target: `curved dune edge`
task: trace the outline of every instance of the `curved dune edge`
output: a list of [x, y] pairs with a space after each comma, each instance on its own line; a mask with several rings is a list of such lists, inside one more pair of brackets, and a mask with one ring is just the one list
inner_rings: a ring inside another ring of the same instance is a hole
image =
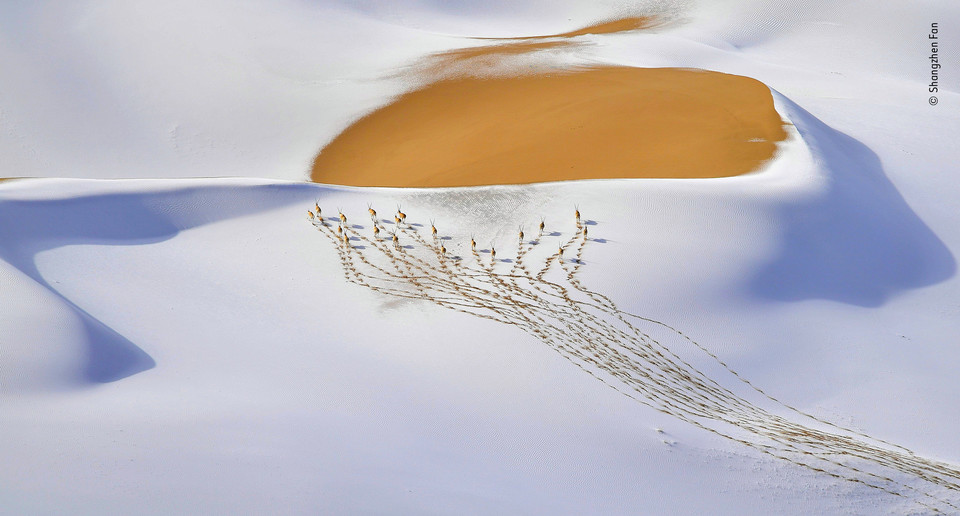
[[505, 38], [473, 38], [478, 40], [497, 41], [494, 44], [462, 48], [434, 54], [426, 60], [433, 64], [426, 70], [441, 79], [444, 71], [452, 70], [455, 75], [486, 74], [504, 64], [501, 60], [511, 57], [538, 52], [571, 48], [583, 45], [584, 41], [573, 38], [586, 35], [604, 35], [652, 28], [663, 22], [660, 18], [651, 17], [631, 17], [602, 22], [571, 31], [556, 34], [535, 36], [525, 36]]
[[440, 81], [404, 95], [353, 124], [324, 148], [314, 161], [311, 177], [314, 182], [359, 186], [414, 187], [455, 187], [611, 178], [705, 178], [734, 176], [750, 172], [772, 157], [786, 134], [769, 89], [758, 80], [724, 73], [672, 68], [651, 69], [607, 66], [528, 76], [482, 78], [466, 77]]
[[443, 52], [430, 56], [439, 60], [443, 63], [457, 61], [471, 60], [484, 57], [495, 57], [499, 58], [567, 47], [574, 46], [574, 42], [565, 40], [556, 40], [552, 41], [523, 41], [475, 47], [470, 47]]
[[651, 28], [658, 24], [657, 18], [652, 16], [644, 17], [627, 17], [601, 22], [578, 29], [561, 33], [546, 35], [505, 38], [477, 38], [479, 39], [522, 40], [556, 38], [568, 38], [591, 34], [598, 35], [610, 34], [630, 31]]

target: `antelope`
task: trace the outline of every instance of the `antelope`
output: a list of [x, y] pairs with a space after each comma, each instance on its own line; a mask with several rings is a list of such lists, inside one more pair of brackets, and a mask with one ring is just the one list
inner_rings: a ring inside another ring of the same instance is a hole
[[379, 226], [375, 225], [373, 227], [373, 231], [375, 239], [379, 240], [379, 235], [380, 231]]
[[520, 226], [519, 229], [519, 240], [522, 244], [524, 236], [523, 227], [524, 226]]
[[395, 215], [394, 219], [397, 226], [401, 223], [401, 220], [399, 216], [397, 215]]
[[476, 243], [472, 235], [471, 238], [471, 250], [475, 252], [476, 250]]
[[437, 236], [438, 232], [433, 220], [431, 218], [431, 229], [432, 235], [435, 239]]
[[393, 232], [392, 237], [392, 241], [395, 247], [398, 247], [399, 245], [399, 240], [397, 235], [396, 232]]
[[447, 251], [444, 245], [442, 244], [441, 243], [440, 250], [441, 256], [445, 256], [445, 255]]
[[315, 204], [316, 210], [316, 214], [319, 216], [321, 213], [321, 209], [319, 205], [318, 200]]
[[397, 217], [395, 217], [399, 219], [399, 222], [405, 222], [406, 216], [401, 210], [401, 207], [398, 203], [397, 210]]
[[350, 244], [350, 242], [348, 234], [344, 233], [342, 237], [342, 238], [344, 245], [349, 246]]
[[307, 212], [309, 219], [313, 220], [315, 219], [314, 214], [311, 210], [307, 210]]
[[576, 222], [579, 224], [581, 221], [581, 216], [579, 210], [578, 205], [575, 205], [575, 210]]
[[347, 220], [347, 218], [338, 207], [339, 218], [342, 224], [346, 224]]
[[496, 251], [492, 244], [491, 245], [491, 261], [495, 261], [496, 255]]
[[376, 212], [377, 211], [372, 208], [372, 204], [368, 202], [368, 212], [370, 216], [372, 221], [376, 222], [376, 216], [377, 216]]
[[545, 228], [545, 223], [543, 218], [541, 216], [541, 221], [539, 225], [539, 236], [542, 236], [543, 232]]
[[583, 231], [582, 233], [584, 238], [586, 239], [588, 234], [588, 230], [587, 226], [585, 226], [583, 227]]
[[340, 225], [337, 226], [337, 231], [338, 235], [342, 235], [343, 233], [343, 227]]
[[561, 245], [558, 250], [558, 255], [561, 260], [563, 256], [564, 249]]

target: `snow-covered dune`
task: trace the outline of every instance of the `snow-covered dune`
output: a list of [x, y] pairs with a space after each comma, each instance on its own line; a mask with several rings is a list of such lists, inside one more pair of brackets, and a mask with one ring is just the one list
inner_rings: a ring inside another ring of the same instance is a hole
[[[501, 37], [555, 34], [652, 7], [585, 2], [406, 3], [276, 2], [9, 4], [0, 7], [0, 64], [11, 73], [0, 74], [0, 175], [52, 177], [0, 182], [0, 428], [0, 514], [196, 513], [897, 514], [956, 512], [960, 406], [955, 401], [960, 309], [955, 259], [960, 247], [955, 140], [960, 131], [955, 83], [944, 79], [936, 107], [928, 104], [930, 22], [939, 22], [943, 47], [952, 46], [960, 11], [949, 1], [888, 6], [739, 2], [656, 5], [668, 23], [646, 32], [586, 36], [572, 61], [635, 66], [697, 67], [752, 77], [770, 86], [789, 135], [774, 158], [754, 173], [718, 179], [624, 179], [442, 189], [358, 188], [302, 183], [319, 148], [358, 118], [416, 85], [417, 64], [431, 53], [482, 44], [466, 36]], [[404, 252], [374, 243], [368, 203], [389, 233], [398, 204], [412, 225], [397, 232]], [[318, 203], [327, 219], [347, 215], [350, 250], [333, 241], [335, 225], [318, 229], [306, 215]], [[535, 274], [565, 242], [565, 262], [554, 262], [541, 279], [572, 292], [567, 301]], [[386, 281], [377, 269], [393, 252], [407, 272]], [[449, 258], [437, 259], [429, 227], [433, 220]], [[417, 286], [416, 266], [438, 271]], [[577, 234], [575, 205], [590, 236]], [[516, 310], [502, 309], [503, 295], [517, 301]]]
[[[77, 371], [63, 371], [59, 378], [51, 378], [48, 371], [38, 371], [17, 362], [24, 359], [35, 362], [37, 339], [25, 336], [10, 344], [17, 348], [7, 348], [10, 360], [2, 373], [4, 390], [16, 389], [18, 383], [35, 384], [45, 377], [53, 383], [45, 387], [78, 383], [115, 381], [153, 367], [155, 362], [134, 344], [103, 323], [65, 295], [38, 269], [38, 256], [74, 246], [147, 246], [164, 242], [191, 228], [265, 211], [290, 202], [287, 198], [271, 193], [279, 190], [276, 185], [253, 186], [244, 188], [237, 184], [202, 185], [194, 181], [187, 186], [161, 185], [156, 182], [118, 184], [119, 188], [84, 188], [85, 183], [50, 181], [39, 181], [31, 190], [38, 188], [46, 194], [43, 198], [14, 196], [2, 202], [2, 214], [5, 224], [0, 230], [2, 260], [55, 296], [59, 304], [69, 307], [84, 330], [76, 339], [82, 350], [59, 349], [51, 351], [50, 363], [60, 363], [63, 355], [71, 356], [69, 360], [83, 362]], [[149, 274], [151, 259], [131, 264], [131, 268]], [[71, 269], [72, 274], [84, 275], [84, 269]], [[145, 190], [144, 184], [156, 185]], [[42, 188], [45, 182], [52, 188]]]

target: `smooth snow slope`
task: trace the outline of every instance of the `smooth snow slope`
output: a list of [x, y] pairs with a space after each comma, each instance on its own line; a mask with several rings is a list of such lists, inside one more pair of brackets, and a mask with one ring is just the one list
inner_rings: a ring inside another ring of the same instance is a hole
[[[574, 203], [593, 222], [580, 280], [628, 311], [667, 322], [697, 339], [751, 381], [802, 410], [956, 465], [960, 407], [956, 402], [960, 306], [955, 257], [960, 249], [955, 139], [960, 133], [956, 88], [944, 82], [937, 107], [927, 105], [927, 29], [938, 20], [947, 47], [960, 15], [949, 1], [893, 6], [735, 3], [676, 6], [677, 22], [657, 33], [600, 37], [581, 59], [644, 66], [695, 66], [756, 77], [778, 92], [778, 110], [797, 127], [778, 159], [760, 173], [715, 180], [625, 180], [446, 190], [358, 189], [276, 181], [303, 178], [319, 144], [408, 84], [404, 77], [381, 80], [426, 52], [464, 45], [450, 34], [550, 33], [593, 22], [607, 5], [544, 10], [540, 4], [371, 5], [280, 3], [244, 4], [75, 4], [68, 8], [23, 3], [3, 5], [1, 57], [6, 73], [0, 75], [0, 152], [4, 176], [149, 177], [249, 175], [276, 179], [49, 180], [0, 183], [0, 271], [5, 293], [0, 311], [0, 458], [0, 513], [412, 513], [827, 514], [926, 513], [923, 496], [900, 498], [775, 460], [645, 407], [602, 384], [518, 329], [418, 302], [402, 302], [345, 282], [334, 247], [305, 221], [305, 211], [317, 198], [328, 214], [340, 207], [361, 225], [369, 201], [385, 215], [398, 203], [419, 224], [432, 219], [460, 250], [472, 234], [507, 258], [515, 251], [516, 225], [546, 222], [568, 237]], [[934, 493], [957, 504], [955, 492]]]

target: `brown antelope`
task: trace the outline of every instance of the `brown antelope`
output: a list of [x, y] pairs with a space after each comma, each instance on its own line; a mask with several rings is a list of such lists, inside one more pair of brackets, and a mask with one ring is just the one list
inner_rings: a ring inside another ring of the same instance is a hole
[[524, 236], [523, 228], [521, 225], [519, 228], [519, 240], [522, 244]]
[[438, 233], [437, 229], [433, 220], [431, 218], [431, 232], [433, 237], [436, 238]]
[[393, 232], [392, 237], [392, 241], [395, 247], [398, 247], [399, 245], [399, 240], [397, 235], [396, 232]]
[[442, 244], [441, 243], [440, 250], [441, 256], [445, 256], [445, 255], [447, 251], [444, 245]]
[[561, 245], [558, 250], [558, 257], [562, 259], [564, 251], [564, 249]]
[[583, 231], [582, 233], [584, 238], [586, 239], [588, 234], [588, 230], [587, 226], [585, 226], [583, 227]]
[[496, 255], [496, 251], [492, 244], [491, 245], [491, 261], [495, 261]]
[[337, 231], [338, 235], [342, 235], [343, 233], [343, 227], [340, 225], [337, 226]]
[[397, 215], [395, 215], [394, 219], [397, 226], [401, 223], [401, 220], [399, 216]]
[[347, 246], [351, 245], [350, 244], [350, 240], [348, 234], [344, 233], [342, 237], [343, 243]]
[[342, 224], [346, 224], [347, 220], [347, 217], [340, 210], [338, 208], [339, 218]]
[[539, 236], [542, 236], [543, 232], [545, 228], [545, 223], [543, 218], [541, 216], [541, 221], [539, 225]]
[[377, 217], [376, 211], [372, 208], [372, 204], [368, 202], [368, 212], [370, 216], [372, 221], [376, 222], [376, 215]]
[[379, 226], [375, 225], [373, 227], [374, 238], [378, 240], [379, 240], [379, 235], [380, 231]]
[[397, 217], [399, 220], [399, 222], [405, 222], [406, 216], [406, 214], [401, 211], [401, 207], [399, 204], [397, 207]]
[[471, 250], [475, 252], [476, 250], [476, 243], [472, 235], [471, 238]]
[[576, 220], [577, 224], [580, 224], [581, 220], [581, 216], [578, 207], [578, 205], [575, 205], [575, 212]]
[[310, 220], [314, 220], [315, 219], [314, 214], [311, 210], [307, 210], [308, 216]]
[[321, 209], [319, 205], [318, 200], [315, 204], [316, 210], [316, 214], [319, 216], [321, 213]]

